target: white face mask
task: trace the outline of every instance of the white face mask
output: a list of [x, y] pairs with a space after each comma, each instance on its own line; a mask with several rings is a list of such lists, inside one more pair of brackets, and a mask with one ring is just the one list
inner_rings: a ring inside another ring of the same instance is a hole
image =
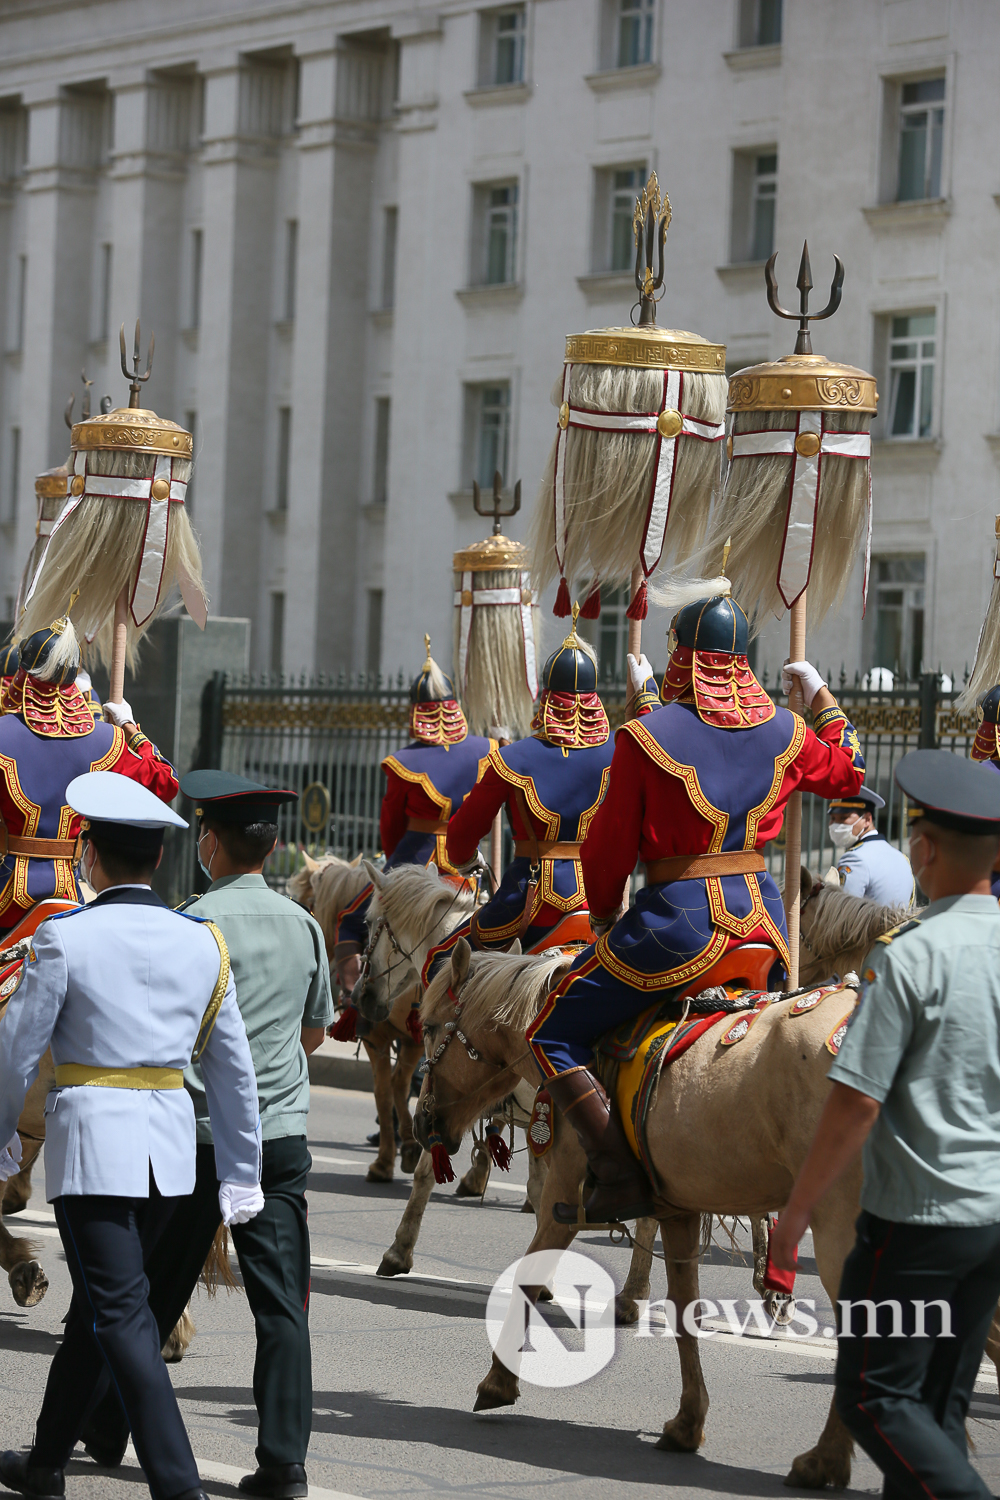
[[213, 879], [211, 872], [211, 865], [217, 851], [217, 845], [211, 856], [207, 866], [203, 861], [201, 857], [201, 848], [202, 842], [210, 832], [206, 830], [201, 836], [198, 841], [197, 847], [198, 851], [198, 862], [200, 867], [211, 883]]
[[[93, 846], [87, 839], [80, 862], [79, 868], [81, 877], [86, 884], [92, 887], [93, 883], [92, 879], [95, 854]], [[87, 863], [88, 853], [90, 856], [89, 867]]]
[[837, 849], [847, 849], [855, 842], [858, 836], [855, 832], [855, 822], [847, 823], [830, 823], [829, 830], [831, 841]]

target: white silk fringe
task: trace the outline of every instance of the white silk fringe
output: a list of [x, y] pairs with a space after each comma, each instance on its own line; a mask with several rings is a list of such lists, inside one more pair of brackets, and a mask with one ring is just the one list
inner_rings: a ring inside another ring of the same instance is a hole
[[[520, 605], [483, 605], [473, 610], [469, 639], [466, 680], [464, 684], [458, 680], [460, 649], [461, 609], [454, 609], [453, 650], [453, 670], [456, 675], [456, 690], [461, 700], [471, 734], [488, 735], [494, 725], [507, 727], [515, 740], [529, 735], [533, 701], [526, 680]], [[477, 589], [521, 588], [521, 570], [490, 570], [473, 574]], [[534, 606], [531, 611], [536, 661], [541, 665], [540, 610]], [[454, 573], [455, 592], [462, 590], [462, 574]]]
[[72, 622], [68, 621], [65, 627], [57, 637], [53, 646], [43, 667], [31, 674], [41, 681], [52, 681], [62, 676], [66, 667], [73, 665], [78, 661], [79, 651], [79, 643]]
[[689, 604], [714, 596], [731, 594], [731, 580], [726, 576], [692, 578], [688, 576], [669, 575], [649, 586], [649, 596], [650, 602], [670, 612], [672, 616]]
[[[593, 577], [613, 588], [627, 583], [639, 559], [654, 473], [657, 435], [570, 429], [566, 438], [566, 552], [563, 571], [571, 590]], [[721, 493], [723, 445], [686, 436], [678, 440], [674, 484], [661, 564], [684, 566], [702, 542], [713, 499]], [[570, 403], [606, 412], [658, 412], [663, 398], [663, 372], [612, 366], [575, 365], [571, 376]], [[541, 481], [528, 539], [533, 585], [539, 593], [560, 574], [555, 547], [553, 490], [556, 443], [554, 439]], [[683, 405], [686, 416], [718, 424], [725, 419], [728, 384], [724, 375], [684, 373]], [[551, 391], [555, 408], [562, 403], [562, 377]]]
[[1000, 580], [995, 578], [979, 639], [971, 676], [955, 704], [959, 711], [966, 711], [974, 707], [979, 695], [1000, 682]]
[[[148, 510], [146, 501], [86, 496], [53, 538], [33, 596], [17, 624], [14, 638], [17, 642], [66, 613], [74, 590], [80, 591], [71, 613], [88, 662], [110, 666], [115, 602], [124, 587], [133, 587], [142, 553]], [[183, 504], [172, 504], [160, 597], [155, 611], [140, 629], [128, 619], [127, 659], [130, 670], [135, 670], [135, 646], [151, 623], [168, 606], [170, 593], [184, 571], [197, 591], [204, 595], [200, 549]], [[154, 473], [157, 455], [99, 450], [89, 453], [89, 472], [124, 478], [148, 478]], [[189, 479], [190, 465], [175, 460], [175, 477]]]

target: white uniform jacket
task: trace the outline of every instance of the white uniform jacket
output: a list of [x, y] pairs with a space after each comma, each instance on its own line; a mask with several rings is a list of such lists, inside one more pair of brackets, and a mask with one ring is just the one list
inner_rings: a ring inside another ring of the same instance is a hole
[[912, 905], [915, 895], [913, 874], [908, 858], [873, 829], [837, 857], [837, 870], [841, 887], [850, 894], [867, 898], [883, 904], [907, 907]]
[[[0, 1024], [0, 1143], [13, 1136], [26, 1092], [37, 1076], [39, 1060], [50, 1045], [56, 1066], [69, 1063], [105, 1068], [160, 1067], [183, 1069], [188, 1063], [220, 972], [220, 952], [214, 937], [204, 923], [170, 910], [147, 886], [118, 886], [105, 891], [89, 905], [39, 925], [23, 977]], [[48, 1200], [64, 1194], [148, 1197], [150, 1164], [162, 1195], [190, 1195], [195, 1184], [195, 1121], [192, 1100], [185, 1089], [147, 1090], [87, 1085], [52, 1089], [46, 1103], [45, 1175]], [[254, 1069], [232, 975], [200, 1062], [214, 1134], [219, 1180], [255, 1184], [260, 1174], [260, 1126]]]

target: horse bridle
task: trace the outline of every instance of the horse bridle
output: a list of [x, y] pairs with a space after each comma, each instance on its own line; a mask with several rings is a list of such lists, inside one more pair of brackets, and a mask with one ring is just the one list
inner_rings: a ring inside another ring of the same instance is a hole
[[[432, 1054], [426, 1060], [425, 1076], [428, 1083], [427, 1092], [420, 1107], [427, 1118], [429, 1133], [436, 1132], [437, 1097], [434, 1092], [433, 1069], [440, 1061], [453, 1039], [457, 1038], [465, 1048], [470, 1060], [482, 1064], [496, 1072], [514, 1071], [518, 1063], [528, 1054], [528, 1050], [511, 1063], [496, 1063], [484, 1058], [461, 1029], [459, 1023], [465, 1002], [456, 995], [450, 982], [446, 993], [454, 1008], [454, 1019], [443, 1024], [444, 1035]], [[485, 1084], [468, 1094], [459, 1094], [445, 1102], [449, 1105], [473, 1099], [484, 1088]]]
[[[371, 973], [371, 961], [381, 935], [385, 932], [392, 950], [412, 965], [414, 950], [405, 950], [394, 933], [388, 917], [381, 912], [370, 932], [367, 945], [362, 955], [357, 984], [367, 981]], [[438, 920], [443, 921], [456, 904], [463, 890], [463, 886], [458, 886], [452, 899]], [[477, 871], [477, 884], [476, 888], [477, 906], [481, 885], [480, 878]], [[388, 985], [393, 966], [389, 963], [386, 970], [386, 981]]]

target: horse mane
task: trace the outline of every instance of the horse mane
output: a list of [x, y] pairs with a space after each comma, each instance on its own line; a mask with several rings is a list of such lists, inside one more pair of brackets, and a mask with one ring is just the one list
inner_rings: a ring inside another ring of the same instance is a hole
[[[510, 1028], [523, 1033], [534, 1019], [550, 987], [550, 978], [560, 966], [567, 966], [567, 957], [559, 948], [536, 955], [513, 955], [501, 953], [472, 953], [469, 972], [461, 991], [463, 1030]], [[424, 995], [421, 1008], [422, 1021], [441, 1024], [453, 1018], [452, 1001], [446, 998], [451, 976], [450, 965], [442, 967]]]
[[455, 926], [475, 908], [474, 893], [467, 887], [459, 890], [442, 880], [436, 866], [401, 865], [386, 873], [382, 887], [375, 886], [368, 914], [370, 929], [381, 914], [389, 917], [398, 933], [426, 933], [451, 910]]
[[860, 950], [866, 951], [878, 938], [906, 919], [906, 907], [880, 905], [867, 898], [853, 895], [830, 885], [822, 884], [805, 909], [803, 928], [808, 937], [808, 944], [818, 958], [827, 958]]
[[318, 861], [315, 869], [305, 868], [295, 873], [286, 884], [291, 898], [308, 907], [310, 893], [312, 898], [312, 910], [326, 937], [332, 942], [334, 928], [338, 915], [361, 891], [368, 882], [368, 876], [363, 867], [329, 854]]

